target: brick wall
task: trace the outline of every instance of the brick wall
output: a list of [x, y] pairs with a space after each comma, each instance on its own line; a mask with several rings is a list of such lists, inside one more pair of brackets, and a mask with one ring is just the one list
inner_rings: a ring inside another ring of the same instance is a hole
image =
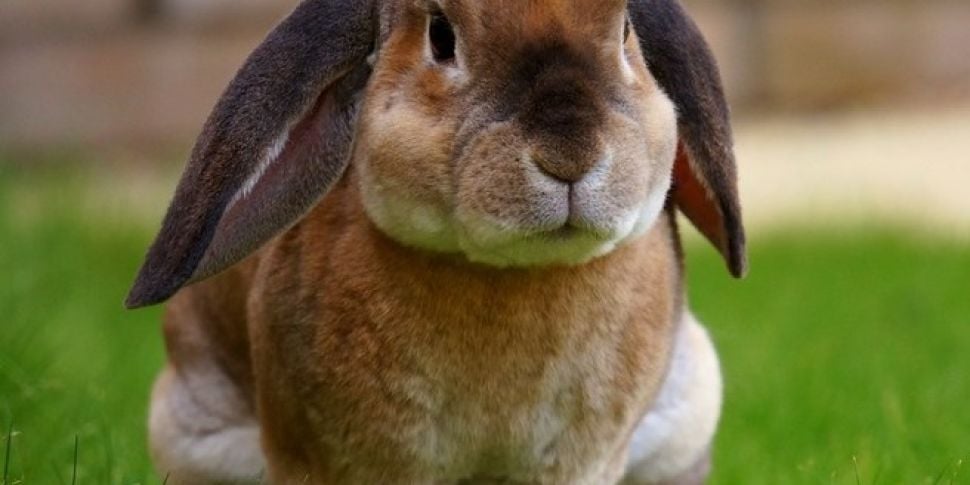
[[[0, 147], [57, 144], [184, 143], [195, 134], [211, 106], [244, 57], [280, 17], [293, 7], [295, 0], [4, 0], [0, 10]], [[956, 98], [970, 98], [970, 3], [963, 0], [872, 0], [799, 2], [782, 0], [685, 0], [715, 47], [736, 112], [775, 110], [804, 111], [842, 109], [902, 103], [943, 103]]]

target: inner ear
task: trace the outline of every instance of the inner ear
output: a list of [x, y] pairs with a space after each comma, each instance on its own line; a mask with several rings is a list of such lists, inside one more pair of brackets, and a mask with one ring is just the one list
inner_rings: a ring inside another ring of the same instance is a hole
[[366, 74], [361, 74], [362, 67], [325, 89], [311, 106], [268, 150], [261, 164], [234, 196], [219, 222], [213, 238], [190, 281], [196, 281], [209, 277], [243, 258], [269, 239], [298, 221], [325, 194], [325, 190], [339, 178], [347, 166], [352, 139], [353, 121], [356, 115], [358, 91], [366, 81]]
[[224, 92], [204, 125], [156, 238], [148, 252], [125, 304], [131, 309], [165, 301], [185, 285], [216, 273], [241, 259], [281, 231], [293, 224], [327, 192], [348, 163], [358, 92], [362, 91], [371, 70], [365, 60], [374, 47], [380, 3], [376, 0], [304, 0], [266, 38], [252, 53]]
[[230, 130], [232, 126], [214, 122], [206, 125], [200, 144], [212, 150], [197, 150], [213, 157], [193, 157], [170, 206], [161, 230], [149, 252], [126, 302], [127, 307], [136, 308], [164, 301], [184, 286], [212, 276], [244, 258], [267, 241], [296, 222], [321, 199], [344, 171], [349, 161], [355, 117], [361, 93], [370, 73], [369, 65], [362, 62], [324, 87], [317, 97], [311, 97], [308, 109], [284, 126], [284, 131], [268, 140], [261, 154], [248, 170], [238, 157], [248, 140], [225, 141], [212, 134], [222, 130]]
[[674, 201], [680, 209], [703, 235], [724, 255], [727, 244], [726, 236], [723, 230], [724, 224], [723, 217], [714, 198], [713, 192], [694, 174], [698, 172], [690, 167], [690, 160], [682, 143], [678, 148], [673, 170], [673, 178], [672, 191]]
[[681, 211], [707, 240], [715, 247], [724, 258], [732, 275], [739, 278], [744, 276], [747, 271], [744, 231], [738, 218], [739, 211], [732, 210], [725, 213], [724, 208], [735, 208], [737, 197], [733, 191], [717, 190], [702, 177], [704, 171], [693, 162], [690, 151], [684, 143], [679, 143], [673, 170], [671, 196], [673, 201]]

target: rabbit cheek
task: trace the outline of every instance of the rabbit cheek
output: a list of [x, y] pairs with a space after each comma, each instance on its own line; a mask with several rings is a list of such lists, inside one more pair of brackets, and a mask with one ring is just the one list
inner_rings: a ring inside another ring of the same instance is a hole
[[453, 198], [449, 164], [452, 129], [416, 107], [407, 106], [407, 100], [385, 110], [388, 101], [375, 99], [368, 105], [379, 106], [379, 111], [367, 110], [361, 120], [354, 162], [359, 172], [359, 185], [364, 206], [371, 221], [386, 234], [401, 243], [412, 247], [439, 252], [458, 252], [458, 245], [450, 215], [450, 202]]
[[[625, 185], [636, 179], [641, 183], [641, 197], [634, 205], [634, 210], [627, 214], [633, 226], [626, 238], [628, 240], [641, 236], [655, 223], [665, 206], [671, 186], [673, 166], [677, 147], [677, 122], [675, 108], [667, 96], [658, 89], [654, 89], [649, 95], [639, 98], [644, 100], [641, 105], [642, 119], [640, 128], [629, 135], [631, 139], [621, 144], [629, 149], [628, 156], [624, 158], [626, 166], [618, 166], [614, 174], [616, 178], [611, 185], [616, 193], [621, 193]], [[625, 174], [641, 172], [641, 177], [630, 177]], [[633, 140], [642, 140], [639, 145]]]

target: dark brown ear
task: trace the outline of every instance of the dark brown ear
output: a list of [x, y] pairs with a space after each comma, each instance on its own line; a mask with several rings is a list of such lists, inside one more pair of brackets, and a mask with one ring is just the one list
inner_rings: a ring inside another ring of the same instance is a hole
[[359, 95], [370, 74], [366, 59], [374, 44], [377, 27], [374, 0], [305, 0], [282, 22], [250, 56], [218, 102], [203, 128], [158, 234], [125, 303], [131, 309], [165, 301], [186, 284], [209, 277], [240, 260], [296, 221], [326, 193], [346, 167]]
[[672, 198], [681, 210], [722, 253], [732, 274], [737, 277], [743, 276], [747, 269], [745, 239], [738, 194], [736, 168], [728, 109], [716, 63], [705, 41], [696, 26], [676, 0], [629, 0], [630, 17], [639, 38], [649, 70], [677, 107], [680, 144], [674, 171]]

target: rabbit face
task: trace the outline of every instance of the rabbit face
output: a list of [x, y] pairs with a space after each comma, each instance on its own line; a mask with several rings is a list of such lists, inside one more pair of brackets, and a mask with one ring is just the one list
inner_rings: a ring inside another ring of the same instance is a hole
[[570, 1], [566, 0], [450, 0], [440, 2], [408, 1], [385, 20], [393, 25], [375, 60], [373, 72], [359, 116], [352, 162], [359, 169], [361, 190], [368, 215], [384, 233], [406, 245], [433, 251], [464, 254], [471, 261], [498, 266], [577, 264], [606, 253], [652, 226], [665, 206], [677, 144], [675, 108], [648, 71], [636, 35], [630, 35], [625, 0]]
[[[189, 283], [202, 281], [234, 265], [307, 216], [339, 179], [355, 180], [370, 220], [387, 235], [409, 246], [459, 255], [495, 266], [578, 264], [605, 253], [650, 228], [665, 208], [678, 207], [723, 256], [732, 275], [744, 276], [747, 264], [729, 114], [716, 64], [700, 32], [676, 0], [304, 0], [256, 48], [226, 89], [202, 129], [161, 227], [125, 303], [132, 309], [165, 301]], [[343, 177], [349, 164], [354, 176]]]

